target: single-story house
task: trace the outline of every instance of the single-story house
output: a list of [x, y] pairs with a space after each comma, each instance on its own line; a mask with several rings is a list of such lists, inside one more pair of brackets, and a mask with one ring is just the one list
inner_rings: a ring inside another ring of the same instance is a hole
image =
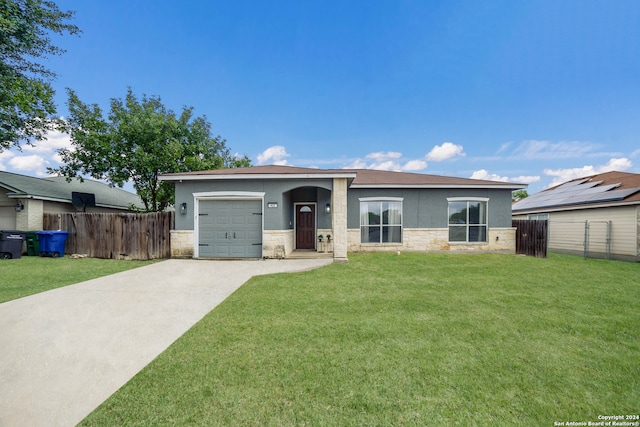
[[418, 251], [515, 252], [515, 232], [511, 223], [512, 190], [527, 188], [522, 184], [410, 173], [370, 170], [318, 169], [271, 165], [244, 168], [165, 174], [160, 179], [175, 184], [176, 225], [171, 237], [172, 255], [176, 257], [213, 258], [274, 258], [287, 257], [294, 252], [313, 251], [332, 253], [334, 260], [347, 260], [348, 252], [371, 251]]
[[640, 174], [613, 171], [575, 179], [532, 195], [515, 203], [513, 207], [513, 219], [542, 219], [549, 220], [548, 234], [548, 249], [551, 251], [634, 261], [640, 261]]
[[117, 212], [130, 211], [132, 206], [138, 208], [143, 208], [142, 200], [136, 194], [96, 181], [86, 179], [82, 182], [76, 179], [67, 182], [66, 177], [55, 177], [39, 178], [2, 171], [0, 171], [0, 230], [22, 230], [26, 231], [41, 230], [43, 226], [43, 213], [83, 212]]

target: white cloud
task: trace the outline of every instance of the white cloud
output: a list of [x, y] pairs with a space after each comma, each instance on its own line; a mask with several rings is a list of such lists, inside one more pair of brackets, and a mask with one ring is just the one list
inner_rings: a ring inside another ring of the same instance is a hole
[[382, 162], [387, 160], [388, 159], [396, 159], [401, 158], [402, 154], [403, 153], [397, 152], [374, 152], [376, 153], [371, 153], [366, 155], [365, 158], [369, 159], [373, 159], [378, 162]]
[[257, 156], [258, 165], [272, 164], [277, 165], [287, 165], [287, 160], [284, 159], [290, 156], [286, 151], [285, 147], [277, 145], [268, 148]]
[[426, 162], [422, 160], [412, 160], [405, 163], [405, 164], [402, 168], [402, 170], [407, 171], [417, 171], [424, 170], [427, 166], [427, 162]]
[[512, 182], [528, 184], [536, 182], [540, 182], [541, 178], [540, 176], [520, 176], [516, 177], [510, 178], [511, 183]]
[[7, 170], [7, 165], [6, 167], [5, 162], [11, 159], [14, 155], [14, 153], [10, 151], [4, 151], [0, 152], [0, 170], [5, 171]]
[[579, 168], [555, 169], [545, 169], [544, 174], [548, 176], [554, 176], [556, 177], [549, 186], [554, 186], [574, 179], [612, 171], [625, 171], [633, 166], [632, 162], [626, 158], [611, 158], [607, 164], [594, 166], [590, 165]]
[[360, 158], [355, 159], [349, 164], [344, 167], [346, 169], [368, 169], [394, 171], [417, 171], [425, 169], [428, 163], [421, 159], [409, 160], [403, 163], [401, 161], [402, 157], [402, 153], [398, 152], [374, 152], [366, 155], [364, 159]]
[[426, 159], [429, 160], [438, 162], [450, 159], [457, 157], [463, 157], [466, 155], [463, 150], [463, 146], [455, 144], [451, 142], [445, 142], [441, 145], [434, 146], [432, 150], [426, 155]]
[[600, 146], [589, 142], [573, 141], [563, 141], [555, 143], [547, 141], [535, 140], [523, 141], [515, 150], [510, 157], [520, 159], [554, 159], [577, 158], [593, 155]]
[[45, 169], [49, 162], [45, 160], [42, 156], [34, 154], [26, 156], [24, 155], [20, 156], [16, 156], [10, 159], [8, 163], [11, 168], [15, 170], [33, 173], [39, 176], [46, 176]]
[[502, 177], [496, 174], [492, 174], [487, 171], [488, 170], [482, 169], [481, 170], [475, 171], [471, 174], [471, 179], [488, 180], [495, 181], [508, 182], [510, 178], [504, 177]]
[[45, 140], [41, 141], [34, 141], [33, 145], [24, 145], [22, 148], [24, 152], [42, 153], [48, 155], [56, 152], [58, 149], [65, 148], [71, 149], [72, 145], [69, 134], [54, 130], [48, 133]]
[[471, 180], [472, 179], [488, 180], [492, 181], [509, 182], [527, 184], [540, 181], [541, 177], [539, 176], [528, 176], [508, 177], [504, 177], [496, 174], [490, 173], [484, 169], [472, 172]]

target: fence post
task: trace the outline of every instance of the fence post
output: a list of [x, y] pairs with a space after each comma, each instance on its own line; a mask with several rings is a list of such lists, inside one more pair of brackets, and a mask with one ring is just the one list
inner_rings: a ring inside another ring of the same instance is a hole
[[611, 259], [611, 233], [612, 221], [610, 220], [606, 222], [607, 226], [606, 239], [607, 259]]
[[588, 256], [589, 248], [589, 224], [588, 220], [585, 220], [585, 225], [584, 244], [584, 256], [585, 260]]

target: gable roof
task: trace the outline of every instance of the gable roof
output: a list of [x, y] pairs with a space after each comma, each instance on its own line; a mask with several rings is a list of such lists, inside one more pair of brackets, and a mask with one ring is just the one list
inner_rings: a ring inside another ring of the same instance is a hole
[[607, 206], [613, 206], [633, 204], [640, 204], [640, 174], [613, 171], [589, 176], [572, 180], [540, 192], [519, 201], [512, 206], [513, 214], [537, 211], [550, 211], [580, 209]]
[[7, 194], [8, 198], [29, 198], [66, 203], [72, 203], [72, 192], [78, 192], [91, 193], [95, 195], [96, 206], [108, 208], [123, 209], [129, 209], [131, 205], [142, 208], [143, 204], [138, 195], [97, 181], [86, 179], [82, 182], [77, 179], [67, 182], [65, 177], [55, 177], [39, 178], [7, 172], [0, 170], [0, 186], [8, 190]]
[[160, 180], [176, 182], [186, 180], [214, 180], [223, 179], [227, 180], [246, 179], [285, 179], [306, 178], [310, 179], [327, 178], [346, 178], [351, 180], [350, 188], [486, 188], [517, 189], [526, 188], [527, 184], [521, 184], [484, 180], [413, 173], [363, 169], [321, 169], [274, 165], [239, 168], [167, 174], [161, 175]]

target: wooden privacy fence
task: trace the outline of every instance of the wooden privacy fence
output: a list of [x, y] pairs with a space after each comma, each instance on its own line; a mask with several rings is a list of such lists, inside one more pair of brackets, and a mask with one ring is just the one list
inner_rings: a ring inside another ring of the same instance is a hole
[[543, 258], [547, 258], [547, 242], [548, 234], [547, 230], [548, 224], [547, 220], [512, 220], [512, 226], [516, 228], [516, 254], [521, 254], [529, 256], [533, 256]]
[[170, 257], [170, 230], [174, 228], [174, 212], [159, 212], [145, 214], [123, 213], [52, 213], [44, 214], [43, 221], [44, 229], [53, 230], [63, 230], [69, 232], [64, 252], [71, 254], [85, 254], [89, 257], [97, 258], [145, 260]]

